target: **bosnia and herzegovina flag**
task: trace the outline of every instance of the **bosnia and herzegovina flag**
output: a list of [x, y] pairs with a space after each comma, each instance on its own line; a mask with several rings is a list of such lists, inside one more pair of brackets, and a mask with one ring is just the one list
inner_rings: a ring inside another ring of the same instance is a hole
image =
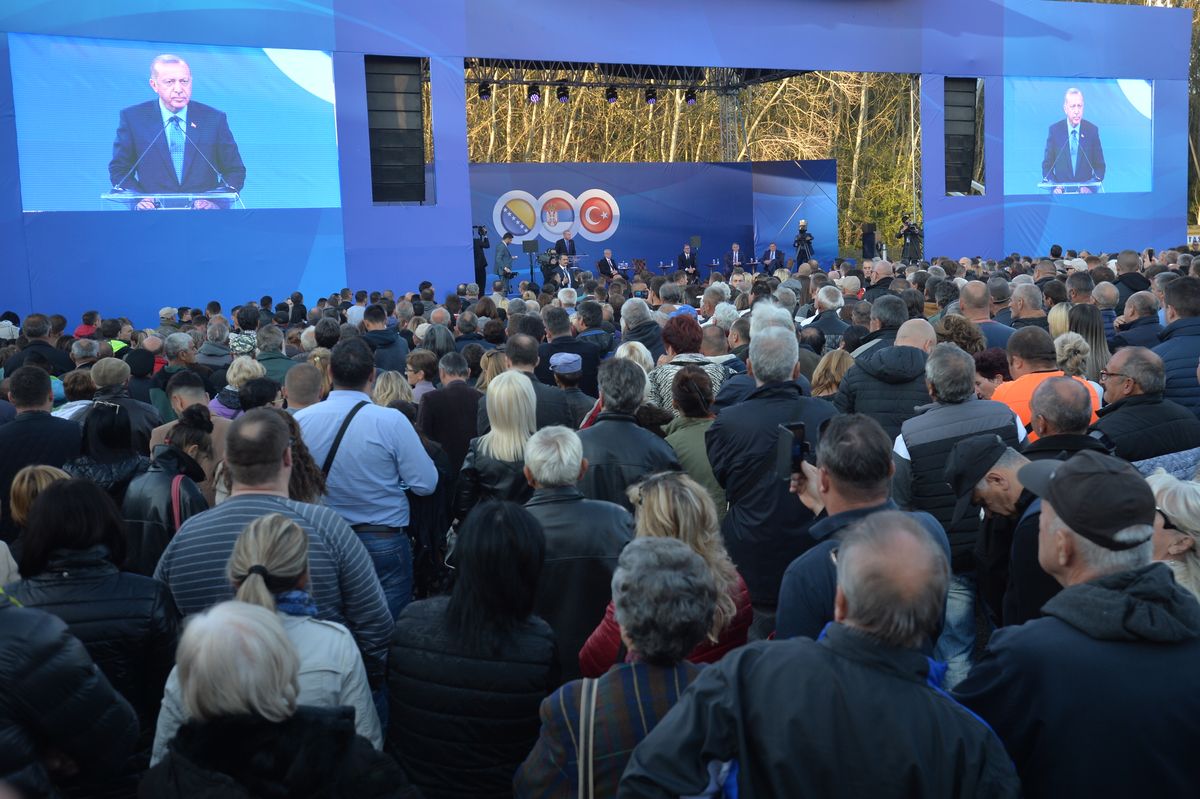
[[513, 198], [506, 203], [501, 212], [501, 222], [506, 232], [510, 232], [517, 237], [524, 237], [530, 233], [536, 221], [536, 214], [531, 204], [526, 200], [519, 198]]

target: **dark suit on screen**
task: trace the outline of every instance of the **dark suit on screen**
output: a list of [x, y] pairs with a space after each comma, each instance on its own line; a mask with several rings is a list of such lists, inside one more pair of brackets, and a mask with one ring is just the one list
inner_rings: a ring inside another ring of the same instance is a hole
[[559, 239], [555, 244], [555, 250], [558, 255], [576, 256], [576, 251], [575, 242], [573, 238], [569, 240]]
[[[121, 113], [109, 169], [110, 182], [132, 191], [148, 193], [201, 192], [212, 190], [221, 185], [218, 175], [204, 159], [208, 159], [219, 172], [226, 185], [240, 191], [245, 183], [246, 170], [224, 112], [194, 101], [187, 104], [182, 181], [177, 177], [168, 145], [168, 131], [164, 128], [160, 102], [156, 99], [126, 108]], [[136, 162], [138, 167], [129, 175]]]
[[1104, 180], [1106, 166], [1097, 126], [1085, 119], [1080, 120], [1078, 153], [1075, 166], [1072, 170], [1070, 146], [1068, 142], [1068, 124], [1066, 119], [1061, 119], [1049, 127], [1042, 165], [1042, 175], [1049, 181], [1060, 183], [1085, 182], [1093, 179]]

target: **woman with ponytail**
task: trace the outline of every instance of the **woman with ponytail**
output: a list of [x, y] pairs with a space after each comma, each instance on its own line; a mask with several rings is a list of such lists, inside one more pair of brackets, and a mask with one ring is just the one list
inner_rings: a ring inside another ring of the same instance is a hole
[[164, 550], [182, 523], [192, 516], [209, 508], [199, 486], [207, 477], [201, 462], [211, 462], [213, 456], [212, 423], [209, 408], [197, 404], [184, 409], [162, 444], [153, 448], [151, 468], [131, 481], [121, 505], [128, 532], [128, 546], [124, 570], [151, 576]]
[[676, 416], [666, 428], [666, 441], [674, 450], [685, 473], [702, 486], [712, 499], [718, 515], [718, 525], [726, 514], [727, 503], [724, 491], [714, 476], [707, 454], [705, 435], [715, 419], [713, 408], [714, 390], [707, 372], [701, 368], [686, 366], [676, 372], [671, 387], [673, 406]]
[[[361, 656], [351, 633], [339, 623], [316, 619], [317, 606], [306, 589], [308, 582], [308, 536], [301, 527], [283, 514], [270, 514], [252, 521], [239, 536], [228, 563], [228, 576], [236, 592], [236, 600], [275, 611], [299, 657], [299, 694], [296, 704], [328, 708], [347, 706], [355, 709], [355, 731], [377, 749], [382, 747], [382, 734]], [[177, 729], [187, 720], [176, 670], [168, 678], [154, 742], [152, 764], [162, 759]]]

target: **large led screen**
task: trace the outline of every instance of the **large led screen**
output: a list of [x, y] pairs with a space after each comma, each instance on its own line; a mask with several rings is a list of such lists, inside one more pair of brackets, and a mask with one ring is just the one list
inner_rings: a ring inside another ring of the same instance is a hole
[[23, 209], [28, 212], [102, 210], [216, 210], [264, 208], [331, 208], [340, 206], [332, 61], [329, 52], [242, 48], [9, 34]]

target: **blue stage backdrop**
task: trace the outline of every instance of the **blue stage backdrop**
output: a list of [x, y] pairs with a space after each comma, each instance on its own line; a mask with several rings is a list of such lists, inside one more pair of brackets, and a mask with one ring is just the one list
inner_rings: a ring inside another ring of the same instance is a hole
[[524, 275], [528, 270], [528, 258], [520, 254], [522, 241], [537, 240], [540, 251], [552, 247], [567, 229], [575, 235], [577, 253], [589, 256], [583, 266], [592, 270], [608, 247], [618, 262], [643, 258], [652, 271], [660, 271], [662, 264], [672, 268], [678, 253], [693, 236], [700, 236], [699, 263], [706, 267], [720, 263], [733, 242], [739, 243], [745, 261], [751, 251], [759, 257], [772, 241], [789, 257], [795, 254], [792, 245], [799, 219], [806, 219], [813, 235], [817, 258], [827, 265], [836, 254], [837, 213], [835, 164], [831, 160], [752, 163], [653, 163], [619, 164], [571, 163], [474, 164], [469, 171], [474, 223], [488, 227], [494, 245], [505, 231], [515, 234], [512, 248]]

